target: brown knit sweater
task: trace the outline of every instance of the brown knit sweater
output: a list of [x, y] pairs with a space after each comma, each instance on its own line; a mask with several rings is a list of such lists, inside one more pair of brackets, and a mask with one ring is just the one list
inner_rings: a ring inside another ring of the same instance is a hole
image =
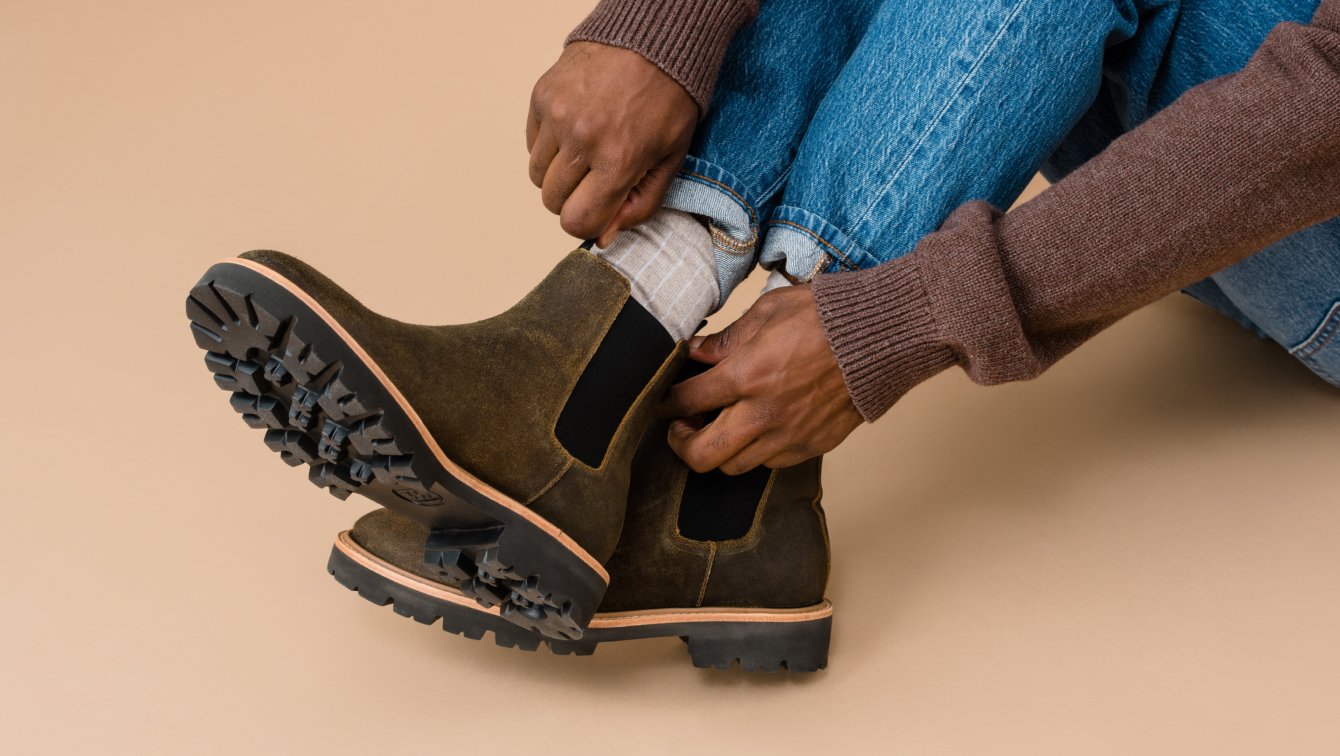
[[706, 113], [716, 79], [729, 42], [736, 32], [754, 18], [758, 10], [758, 0], [601, 0], [597, 7], [566, 39], [565, 44], [575, 41], [589, 41], [626, 48], [638, 52], [683, 86], [698, 104], [701, 116]]
[[[1053, 187], [1006, 215], [978, 201], [956, 209], [940, 230], [925, 237], [909, 255], [863, 271], [818, 276], [812, 283], [824, 327], [856, 406], [867, 420], [875, 420], [914, 385], [957, 363], [978, 383], [991, 384], [1034, 377], [1099, 331], [1138, 308], [1247, 257], [1289, 234], [1340, 213], [1340, 0], [1324, 0], [1309, 26], [1280, 23], [1242, 71], [1198, 86]], [[640, 2], [607, 0], [601, 8], [634, 7]], [[730, 4], [723, 0], [694, 0], [677, 6]], [[640, 33], [656, 36], [653, 25]]]

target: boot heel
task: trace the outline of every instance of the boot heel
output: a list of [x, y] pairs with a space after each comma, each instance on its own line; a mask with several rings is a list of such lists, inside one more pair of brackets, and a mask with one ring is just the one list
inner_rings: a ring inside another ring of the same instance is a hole
[[742, 670], [776, 672], [784, 669], [795, 672], [817, 671], [826, 667], [831, 633], [831, 616], [802, 622], [753, 622], [703, 623], [684, 636], [694, 665], [701, 668], [729, 669], [738, 659]]

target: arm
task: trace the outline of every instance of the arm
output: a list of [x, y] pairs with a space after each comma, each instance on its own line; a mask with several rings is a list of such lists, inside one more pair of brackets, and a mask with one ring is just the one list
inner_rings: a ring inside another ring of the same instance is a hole
[[531, 181], [542, 190], [543, 205], [558, 216], [565, 231], [579, 238], [596, 238], [605, 247], [619, 231], [647, 220], [658, 208], [687, 151], [698, 120], [705, 114], [724, 54], [732, 36], [757, 13], [757, 0], [603, 0], [586, 20], [573, 31], [558, 62], [535, 84], [526, 129]]
[[639, 54], [684, 88], [697, 104], [700, 115], [706, 113], [725, 52], [735, 33], [754, 18], [758, 9], [758, 0], [692, 0], [688, 2], [665, 2], [661, 0], [603, 0], [591, 14], [569, 35], [565, 43], [590, 42], [631, 50]]
[[1340, 213], [1340, 0], [1324, 0], [1311, 25], [1282, 24], [1274, 30], [1243, 71], [1197, 87], [1038, 197], [1005, 216], [981, 202], [964, 205], [906, 256], [864, 271], [819, 276], [810, 284], [771, 291], [724, 332], [695, 341], [690, 356], [717, 366], [671, 388], [663, 405], [664, 414], [684, 418], [725, 406], [719, 418], [705, 427], [686, 419], [671, 424], [669, 442], [691, 467], [739, 473], [759, 464], [780, 467], [832, 450], [862, 419], [872, 422], [915, 385], [957, 363], [978, 383], [991, 384], [1034, 377], [1096, 333], [1136, 309], [1251, 255], [1286, 235]]
[[857, 409], [872, 421], [914, 385], [951, 365], [960, 364], [977, 383], [990, 384], [1032, 378], [1099, 331], [1134, 310], [1243, 259], [1287, 235], [1340, 213], [1340, 0], [1325, 0], [1310, 26], [1280, 24], [1241, 72], [1200, 85], [1032, 201], [1004, 215], [979, 202], [958, 209], [939, 231], [924, 238], [912, 254], [869, 270], [818, 277], [813, 288], [824, 328]]

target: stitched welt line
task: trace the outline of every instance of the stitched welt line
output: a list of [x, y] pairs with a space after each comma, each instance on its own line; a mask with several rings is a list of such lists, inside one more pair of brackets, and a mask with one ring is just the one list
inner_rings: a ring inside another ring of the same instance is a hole
[[[635, 610], [626, 612], [596, 613], [588, 629], [630, 627], [678, 622], [707, 623], [732, 622], [757, 622], [776, 623], [807, 622], [826, 618], [832, 615], [832, 604], [825, 599], [815, 606], [789, 609], [759, 609], [714, 607], [704, 608], [669, 608], [662, 610]], [[435, 584], [383, 561], [354, 541], [349, 530], [339, 534], [335, 546], [345, 555], [363, 567], [408, 589], [458, 606], [468, 611], [486, 615], [501, 616], [498, 608], [487, 609], [450, 587]]]

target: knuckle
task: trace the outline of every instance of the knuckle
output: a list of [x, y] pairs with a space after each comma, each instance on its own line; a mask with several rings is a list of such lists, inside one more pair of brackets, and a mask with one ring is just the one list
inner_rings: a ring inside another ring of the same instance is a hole
[[573, 120], [569, 128], [569, 135], [572, 140], [578, 144], [587, 145], [593, 143], [596, 139], [599, 133], [599, 127], [590, 118], [578, 118]]
[[571, 216], [566, 213], [560, 214], [560, 226], [564, 232], [572, 236], [581, 236], [582, 237], [591, 235], [590, 230], [590, 224], [583, 218], [575, 214]]
[[709, 450], [716, 453], [720, 453], [726, 451], [729, 445], [729, 440], [725, 433], [719, 432], [711, 435], [707, 440], [706, 444]]
[[637, 152], [625, 144], [618, 144], [604, 149], [598, 165], [602, 171], [617, 176], [623, 176], [635, 172], [641, 161]]
[[685, 417], [691, 414], [688, 409], [688, 403], [681, 391], [673, 391], [665, 398], [665, 406], [668, 412], [677, 417]]
[[573, 110], [565, 99], [546, 94], [541, 102], [540, 106], [543, 113], [546, 118], [562, 123], [566, 123], [570, 121], [573, 114]]
[[728, 326], [717, 334], [715, 342], [716, 348], [721, 351], [729, 350], [733, 344], [734, 334], [734, 324]]
[[723, 367], [727, 368], [726, 376], [731, 387], [740, 395], [749, 396], [758, 393], [765, 376], [753, 366], [744, 361], [735, 360], [727, 364], [723, 362]]
[[686, 449], [682, 459], [688, 467], [697, 473], [704, 473], [708, 472], [712, 469], [703, 454], [695, 449]]
[[545, 166], [533, 161], [529, 166], [529, 177], [532, 183], [538, 188], [542, 188], [546, 171]]
[[551, 90], [546, 81], [545, 76], [541, 78], [532, 89], [530, 103], [532, 111], [539, 113], [545, 112], [549, 107], [551, 96]]
[[759, 430], [771, 430], [776, 428], [781, 425], [784, 415], [780, 408], [771, 403], [763, 403], [756, 406], [754, 411], [753, 422], [754, 427]]
[[556, 215], [561, 213], [563, 205], [563, 199], [550, 192], [544, 192], [542, 195], [542, 204], [548, 211]]

